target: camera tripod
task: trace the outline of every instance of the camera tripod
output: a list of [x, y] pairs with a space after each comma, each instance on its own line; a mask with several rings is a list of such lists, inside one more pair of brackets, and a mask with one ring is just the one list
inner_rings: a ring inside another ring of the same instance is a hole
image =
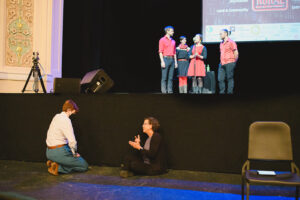
[[41, 74], [39, 66], [40, 65], [39, 60], [39, 53], [37, 52], [33, 52], [33, 56], [32, 61], [33, 61], [33, 65], [26, 81], [23, 90], [22, 88], [22, 93], [24, 93], [26, 89], [28, 83], [30, 79], [31, 75], [33, 75], [34, 81], [33, 85], [33, 89], [35, 93], [38, 93], [39, 89], [38, 85], [38, 81], [39, 79], [44, 93], [48, 93], [47, 92], [45, 88], [43, 80]]

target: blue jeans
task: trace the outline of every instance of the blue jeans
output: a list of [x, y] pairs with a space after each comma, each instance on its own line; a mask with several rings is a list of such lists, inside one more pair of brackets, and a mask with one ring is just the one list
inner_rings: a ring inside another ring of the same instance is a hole
[[224, 94], [225, 92], [225, 79], [227, 79], [227, 83], [228, 85], [227, 90], [227, 94], [233, 94], [234, 84], [234, 70], [236, 65], [235, 61], [234, 63], [229, 63], [221, 66], [220, 64], [219, 68], [218, 77], [219, 84], [220, 94]]
[[88, 169], [88, 163], [81, 157], [73, 157], [73, 155], [71, 149], [67, 145], [62, 147], [54, 149], [48, 149], [47, 147], [46, 153], [46, 157], [50, 160], [57, 163], [59, 165], [58, 170], [59, 173], [81, 172], [87, 171]]
[[161, 92], [164, 93], [173, 93], [173, 80], [175, 64], [174, 58], [170, 58], [164, 57], [165, 67], [166, 68], [161, 68], [162, 72], [161, 85]]

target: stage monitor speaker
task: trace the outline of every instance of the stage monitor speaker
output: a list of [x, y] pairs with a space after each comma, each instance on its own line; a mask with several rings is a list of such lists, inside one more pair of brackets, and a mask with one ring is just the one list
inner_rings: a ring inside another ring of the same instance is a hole
[[215, 75], [214, 71], [208, 71], [210, 72], [206, 72], [206, 75], [203, 80], [203, 93], [210, 94], [215, 94], [216, 90], [216, 84]]
[[109, 77], [103, 69], [98, 69], [87, 73], [83, 78], [81, 82], [82, 91], [86, 93], [104, 93], [110, 89], [114, 85], [114, 81]]
[[54, 81], [53, 92], [56, 93], [61, 93], [76, 94], [80, 93], [80, 79], [78, 78], [55, 78]]

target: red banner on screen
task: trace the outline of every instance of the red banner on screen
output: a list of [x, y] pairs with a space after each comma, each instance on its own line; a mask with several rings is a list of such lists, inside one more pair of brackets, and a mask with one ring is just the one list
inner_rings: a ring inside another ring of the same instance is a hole
[[252, 0], [253, 10], [256, 11], [274, 11], [287, 10], [288, 8], [288, 0]]

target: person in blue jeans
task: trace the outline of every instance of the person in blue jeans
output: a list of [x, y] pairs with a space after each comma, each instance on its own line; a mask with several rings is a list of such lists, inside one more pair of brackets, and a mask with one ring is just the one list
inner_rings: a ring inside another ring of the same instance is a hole
[[69, 117], [73, 114], [77, 113], [80, 110], [73, 100], [67, 100], [64, 104], [61, 113], [55, 115], [50, 124], [47, 134], [46, 144], [47, 144], [46, 154], [47, 160], [48, 172], [53, 175], [57, 175], [60, 173], [66, 174], [72, 172], [83, 172], [88, 170], [88, 164], [80, 155], [77, 151], [77, 141], [76, 141], [71, 121]]
[[178, 67], [176, 55], [176, 43], [172, 38], [172, 37], [174, 33], [174, 29], [172, 26], [168, 26], [164, 28], [165, 32], [165, 36], [160, 39], [159, 42], [159, 55], [161, 63], [161, 70], [162, 74], [161, 81], [161, 92], [164, 93], [173, 93], [173, 83], [174, 69]]

